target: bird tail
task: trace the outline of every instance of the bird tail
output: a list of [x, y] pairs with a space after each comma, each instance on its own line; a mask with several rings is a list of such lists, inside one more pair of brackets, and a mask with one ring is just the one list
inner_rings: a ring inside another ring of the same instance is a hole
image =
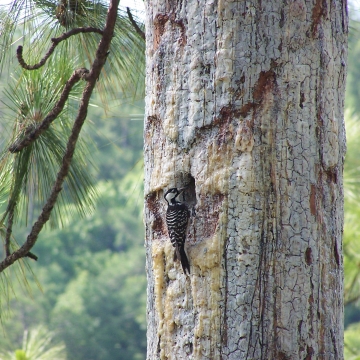
[[174, 260], [180, 260], [183, 270], [183, 271], [186, 276], [186, 270], [190, 275], [190, 265], [186, 254], [184, 249], [184, 245], [180, 245], [175, 247]]

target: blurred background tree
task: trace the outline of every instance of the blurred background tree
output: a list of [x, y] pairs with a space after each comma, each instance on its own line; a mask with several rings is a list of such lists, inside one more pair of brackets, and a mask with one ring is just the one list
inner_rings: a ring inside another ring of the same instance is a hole
[[[144, 359], [146, 350], [146, 288], [144, 242], [144, 232], [142, 219], [143, 187], [142, 139], [143, 131], [144, 41], [129, 19], [126, 9], [120, 8], [114, 37], [106, 65], [99, 80], [89, 108], [88, 115], [75, 156], [68, 182], [64, 184], [63, 197], [57, 204], [49, 225], [45, 229], [33, 250], [39, 258], [38, 262], [24, 260], [2, 273], [0, 279], [1, 320], [4, 333], [0, 338], [1, 359], [33, 359], [27, 351], [29, 338], [37, 347], [44, 348], [44, 344], [36, 340], [39, 326], [49, 334], [47, 346], [54, 351], [59, 343], [65, 345], [60, 355], [53, 355], [52, 359]], [[62, 88], [72, 72], [80, 66], [90, 67], [100, 35], [96, 34], [82, 34], [59, 46], [43, 68], [29, 72], [20, 68], [14, 58], [17, 45], [24, 45], [24, 58], [31, 64], [39, 61], [49, 47], [50, 39], [74, 27], [91, 25], [103, 28], [108, 3], [83, 1], [70, 2], [46, 1], [15, 1], [10, 10], [0, 9], [0, 67], [3, 71], [0, 80], [0, 152], [0, 232], [6, 237], [4, 216], [12, 200], [17, 205], [11, 246], [15, 248], [24, 241], [48, 194], [59, 167], [66, 143], [79, 103], [83, 84], [79, 83], [72, 89], [69, 100], [60, 116], [46, 133], [23, 156], [11, 155], [6, 149], [30, 126], [37, 125], [54, 105]], [[4, 248], [1, 247], [0, 258], [4, 259]], [[133, 17], [138, 21], [133, 10]]]
[[[142, 135], [143, 127], [142, 117], [137, 114], [143, 114], [143, 101], [132, 103], [124, 100], [122, 104], [114, 104], [111, 111], [105, 111], [100, 105], [91, 107], [86, 133], [93, 138], [92, 157], [96, 167], [88, 168], [93, 174], [98, 195], [94, 206], [96, 210], [84, 217], [78, 214], [67, 219], [63, 227], [58, 229], [45, 229], [33, 250], [39, 257], [38, 263], [31, 262], [31, 268], [36, 277], [28, 277], [28, 285], [25, 289], [21, 282], [13, 281], [13, 291], [17, 297], [11, 296], [9, 307], [10, 311], [3, 319], [3, 325], [6, 336], [0, 338], [0, 349], [15, 349], [20, 347], [24, 331], [42, 324], [56, 333], [56, 339], [65, 342], [68, 359], [96, 359], [100, 360], [113, 359], [144, 359], [146, 350], [146, 287], [144, 243], [144, 233], [142, 217], [143, 195]], [[28, 227], [16, 228], [15, 237], [21, 239], [27, 235]], [[68, 211], [68, 205], [64, 204], [59, 212]]]

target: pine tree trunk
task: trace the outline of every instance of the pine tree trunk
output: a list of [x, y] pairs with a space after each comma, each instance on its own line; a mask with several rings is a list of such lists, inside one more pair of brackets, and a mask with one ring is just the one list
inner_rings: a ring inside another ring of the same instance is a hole
[[[343, 115], [347, 52], [346, 43], [348, 23], [346, 1], [315, 0], [275, 1], [152, 0], [147, 3], [147, 81], [145, 140], [145, 215], [148, 283], [148, 359], [290, 359], [343, 359], [343, 276], [342, 253], [343, 202], [343, 164], [346, 147]], [[191, 276], [185, 276], [179, 263], [174, 261], [165, 221], [166, 204], [162, 194], [171, 187], [180, 187], [190, 183], [184, 199], [193, 211], [189, 226], [186, 248], [191, 268]]]

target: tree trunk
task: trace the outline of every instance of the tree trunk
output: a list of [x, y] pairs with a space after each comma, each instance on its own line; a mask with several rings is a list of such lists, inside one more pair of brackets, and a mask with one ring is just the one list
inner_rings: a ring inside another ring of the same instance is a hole
[[[343, 202], [342, 172], [346, 147], [343, 115], [346, 68], [347, 14], [346, 1], [315, 0], [273, 1], [152, 0], [147, 3], [147, 81], [145, 140], [145, 211], [148, 287], [148, 359], [343, 359], [343, 276], [342, 253]], [[190, 221], [186, 246], [191, 268], [190, 276], [185, 276], [179, 263], [174, 261], [165, 221], [166, 203], [162, 196], [168, 188], [189, 184], [184, 198], [194, 213]]]

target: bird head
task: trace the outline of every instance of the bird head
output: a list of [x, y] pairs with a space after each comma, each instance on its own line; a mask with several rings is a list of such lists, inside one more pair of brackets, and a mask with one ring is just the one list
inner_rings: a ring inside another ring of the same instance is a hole
[[176, 198], [186, 189], [184, 188], [179, 189], [175, 188], [171, 188], [165, 193], [164, 197], [168, 204], [177, 202], [176, 201]]

